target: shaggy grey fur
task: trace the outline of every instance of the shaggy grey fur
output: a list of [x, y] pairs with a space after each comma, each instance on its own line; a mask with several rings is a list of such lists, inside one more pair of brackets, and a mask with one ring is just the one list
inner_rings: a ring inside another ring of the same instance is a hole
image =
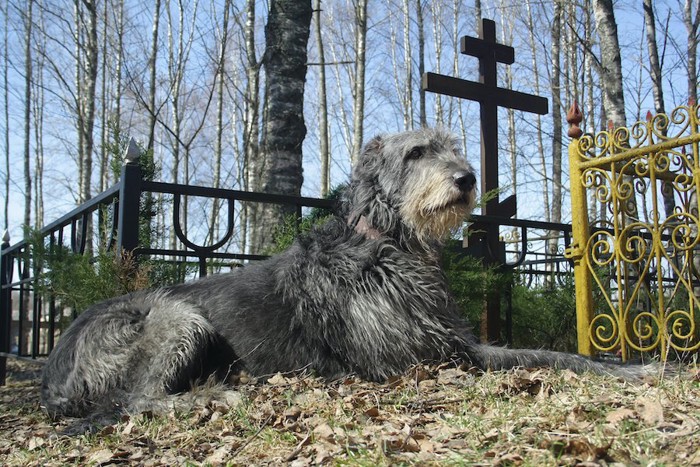
[[474, 206], [475, 178], [451, 135], [439, 130], [426, 129], [375, 138], [367, 145], [353, 173], [337, 216], [298, 240], [284, 253], [235, 271], [176, 286], [130, 294], [96, 304], [81, 315], [62, 336], [49, 358], [43, 374], [42, 403], [51, 415], [83, 416], [98, 411], [135, 410], [170, 393], [186, 390], [195, 382], [215, 373], [220, 378], [243, 369], [255, 376], [306, 369], [330, 378], [353, 373], [368, 380], [379, 381], [403, 372], [417, 362], [442, 361], [456, 356], [483, 369], [501, 369], [519, 366], [550, 366], [577, 370], [609, 371], [604, 366], [578, 356], [545, 351], [511, 350], [480, 344], [463, 319], [449, 291], [439, 263], [440, 244], [454, 228], [459, 227]]

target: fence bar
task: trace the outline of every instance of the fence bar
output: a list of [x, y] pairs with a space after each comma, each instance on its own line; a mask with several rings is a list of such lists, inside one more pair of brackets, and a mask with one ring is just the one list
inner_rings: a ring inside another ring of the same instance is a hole
[[9, 233], [5, 231], [0, 249], [0, 385], [6, 384], [6, 367], [7, 355], [10, 351], [12, 312], [11, 289], [9, 285], [12, 280], [11, 276], [12, 272], [11, 256], [7, 255], [6, 251], [9, 247]]

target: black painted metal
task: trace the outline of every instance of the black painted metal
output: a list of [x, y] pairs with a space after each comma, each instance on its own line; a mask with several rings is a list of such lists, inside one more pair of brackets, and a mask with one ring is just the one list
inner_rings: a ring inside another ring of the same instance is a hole
[[[478, 83], [462, 79], [427, 72], [422, 78], [422, 85], [425, 90], [469, 100], [478, 101], [480, 105], [481, 151], [481, 194], [494, 193], [499, 188], [498, 165], [498, 108], [503, 107], [541, 114], [548, 113], [548, 99], [497, 87], [497, 63], [514, 64], [514, 48], [496, 42], [495, 21], [482, 19], [479, 38], [466, 36], [461, 39], [461, 54], [477, 57], [479, 61], [480, 79]], [[500, 342], [500, 299], [498, 290], [487, 293], [481, 332], [482, 339], [491, 342]], [[478, 239], [483, 243], [480, 249], [486, 262], [491, 265], [505, 265], [504, 248], [499, 239], [499, 222], [485, 223], [485, 234]], [[483, 214], [503, 219], [515, 216], [517, 208], [514, 196], [501, 202], [496, 195], [483, 206]]]

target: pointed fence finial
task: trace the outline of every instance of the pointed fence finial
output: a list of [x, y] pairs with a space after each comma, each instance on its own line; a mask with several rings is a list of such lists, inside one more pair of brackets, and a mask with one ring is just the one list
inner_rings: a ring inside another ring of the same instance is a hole
[[576, 101], [574, 101], [568, 110], [566, 118], [570, 126], [568, 132], [568, 136], [572, 138], [579, 138], [583, 135], [583, 131], [581, 130], [579, 126], [583, 119], [582, 114], [580, 110]]
[[124, 157], [124, 163], [127, 164], [137, 163], [139, 158], [140, 158], [141, 152], [134, 138], [130, 137], [128, 145]]

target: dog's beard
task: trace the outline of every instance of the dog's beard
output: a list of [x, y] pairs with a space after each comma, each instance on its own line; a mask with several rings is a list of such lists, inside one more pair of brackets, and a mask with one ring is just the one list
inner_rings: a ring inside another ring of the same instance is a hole
[[462, 225], [473, 209], [475, 204], [475, 195], [474, 190], [465, 193], [456, 188], [450, 179], [446, 180], [438, 175], [432, 180], [423, 180], [419, 183], [407, 184], [404, 201], [399, 208], [400, 214], [405, 224], [411, 227], [419, 241], [424, 242], [445, 239], [456, 229]]

